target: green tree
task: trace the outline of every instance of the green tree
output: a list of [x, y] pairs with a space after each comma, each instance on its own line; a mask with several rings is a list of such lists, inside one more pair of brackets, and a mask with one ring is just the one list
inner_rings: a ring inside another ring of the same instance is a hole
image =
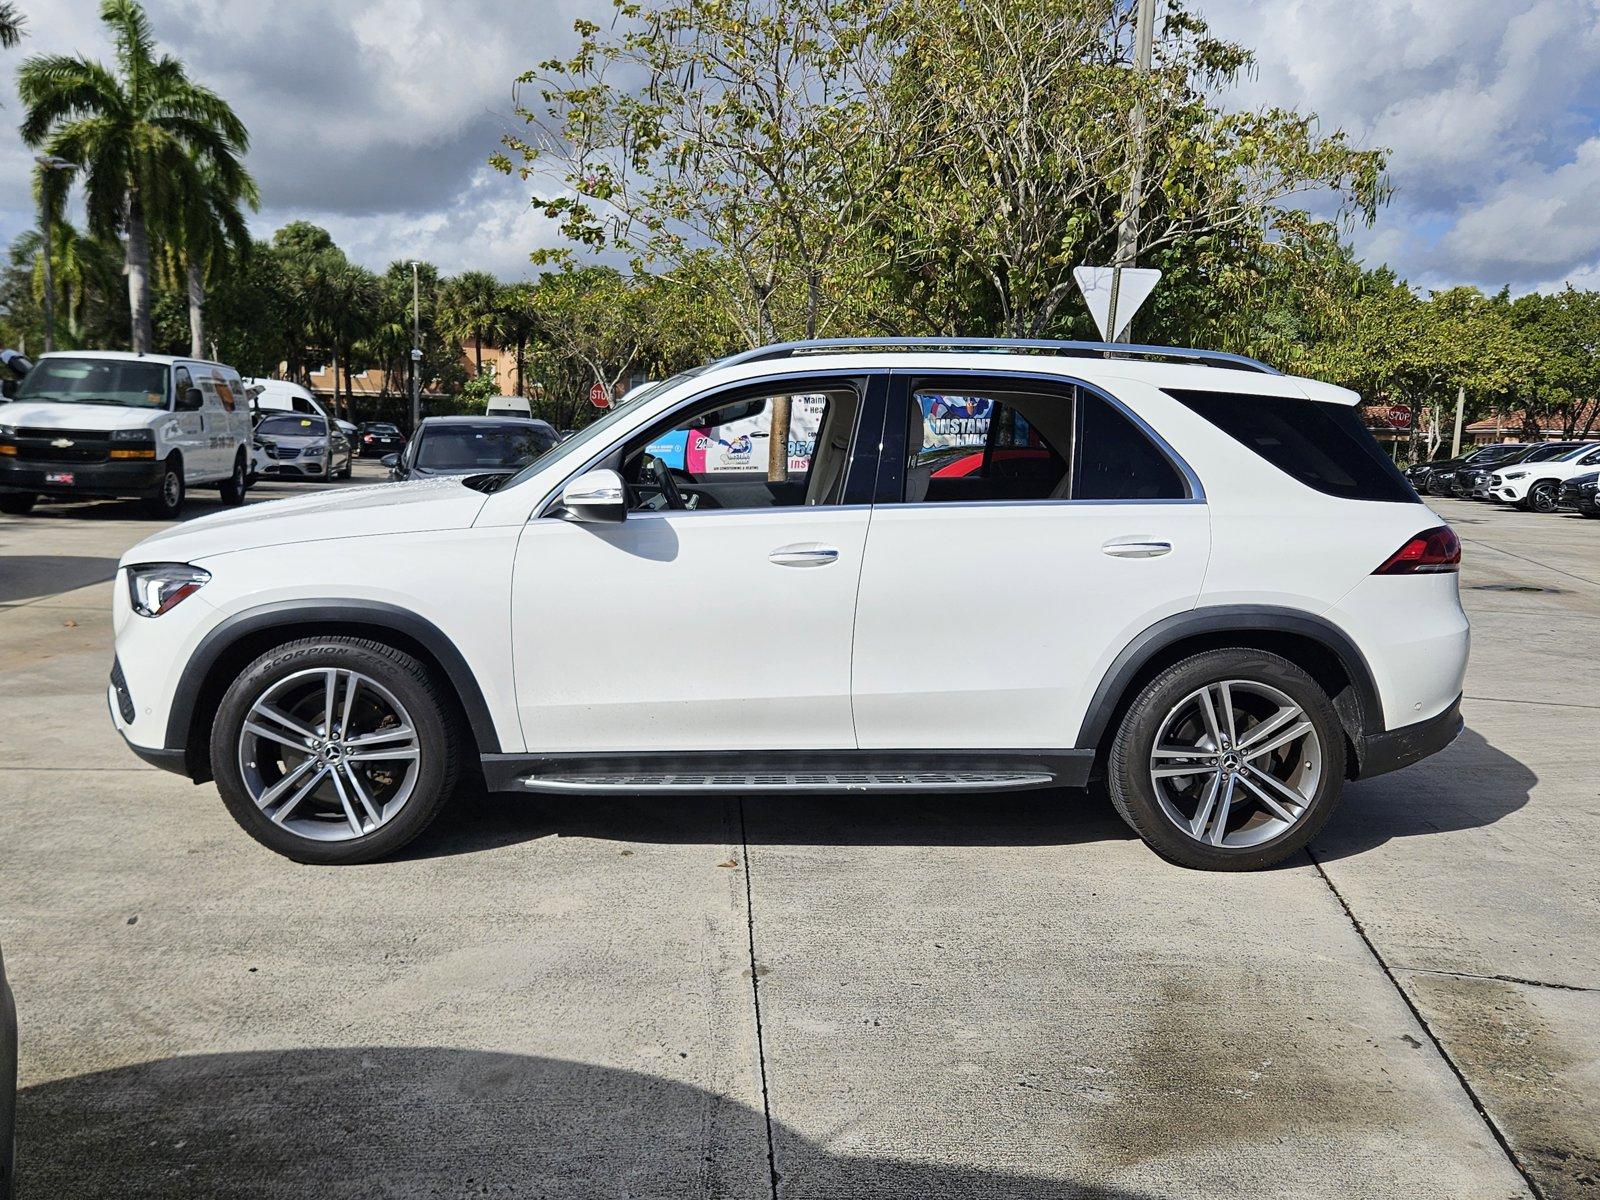
[[149, 350], [151, 341], [150, 294], [151, 220], [160, 222], [190, 194], [204, 186], [203, 169], [229, 172], [248, 147], [248, 132], [228, 105], [214, 92], [189, 80], [180, 61], [157, 52], [147, 15], [135, 0], [103, 0], [99, 14], [117, 50], [115, 69], [79, 56], [39, 55], [25, 59], [18, 71], [18, 90], [26, 113], [20, 130], [26, 144], [74, 164], [73, 169], [39, 173], [42, 201], [58, 216], [73, 178], [84, 178], [90, 231], [102, 237], [124, 236], [133, 350]]
[[255, 182], [237, 158], [226, 156], [217, 159], [206, 157], [194, 164], [199, 187], [184, 191], [163, 215], [161, 240], [173, 274], [181, 277], [190, 332], [190, 355], [205, 356], [205, 311], [207, 287], [238, 266], [252, 245], [243, 209], [258, 210], [260, 197]]
[[24, 34], [26, 20], [13, 3], [6, 0], [0, 3], [0, 48], [13, 48], [19, 44]]
[[1532, 354], [1533, 360], [1513, 381], [1507, 398], [1521, 410], [1524, 437], [1538, 437], [1543, 428], [1556, 427], [1565, 438], [1588, 438], [1600, 422], [1600, 294], [1569, 287], [1553, 294], [1530, 293], [1510, 303], [1510, 320], [1518, 339]]
[[28, 229], [12, 243], [11, 256], [14, 264], [29, 264], [32, 296], [42, 307], [45, 288], [44, 255], [50, 253], [51, 279], [55, 292], [53, 307], [58, 321], [64, 322], [66, 328], [57, 330], [57, 339], [74, 348], [91, 344], [90, 332], [120, 283], [119, 248], [83, 234], [65, 220], [51, 223], [51, 246], [46, 249], [41, 231]]
[[475, 372], [482, 375], [482, 345], [498, 340], [502, 332], [502, 287], [493, 275], [485, 271], [471, 270], [444, 282], [440, 293], [439, 320], [442, 329], [450, 338], [461, 343], [473, 341]]

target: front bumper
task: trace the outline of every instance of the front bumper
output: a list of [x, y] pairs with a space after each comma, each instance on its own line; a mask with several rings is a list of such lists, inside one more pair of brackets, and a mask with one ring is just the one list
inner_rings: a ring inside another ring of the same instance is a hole
[[[0, 491], [29, 492], [44, 495], [75, 496], [83, 495], [112, 496], [148, 495], [154, 493], [160, 484], [165, 463], [158, 459], [131, 460], [94, 463], [18, 461], [0, 457]], [[46, 482], [47, 475], [69, 473], [74, 481], [70, 484]]]
[[1397, 770], [1428, 757], [1450, 745], [1463, 729], [1464, 722], [1460, 712], [1460, 695], [1445, 710], [1432, 718], [1393, 730], [1362, 736], [1357, 747], [1358, 767], [1355, 778], [1365, 779]]

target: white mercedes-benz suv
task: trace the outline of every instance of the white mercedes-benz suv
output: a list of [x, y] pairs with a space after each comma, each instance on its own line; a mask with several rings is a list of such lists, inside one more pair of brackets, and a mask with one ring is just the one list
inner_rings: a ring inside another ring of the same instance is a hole
[[148, 538], [123, 556], [115, 593], [116, 656], [108, 696], [113, 720], [137, 755], [200, 782], [214, 779], [231, 814], [258, 841], [303, 863], [355, 863], [393, 852], [424, 830], [468, 771], [496, 790], [571, 793], [977, 792], [1105, 782], [1118, 811], [1158, 854], [1196, 868], [1264, 867], [1304, 845], [1328, 819], [1345, 782], [1402, 767], [1447, 745], [1456, 736], [1469, 633], [1458, 595], [1459, 540], [1420, 500], [1361, 425], [1353, 393], [1230, 355], [1168, 348], [958, 339], [793, 343], [748, 352], [655, 385], [514, 474], [374, 486], [264, 504], [194, 520]]

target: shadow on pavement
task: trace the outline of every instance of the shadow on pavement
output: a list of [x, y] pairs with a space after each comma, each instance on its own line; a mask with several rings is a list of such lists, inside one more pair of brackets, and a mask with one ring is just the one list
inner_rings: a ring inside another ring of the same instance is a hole
[[[32, 1086], [19, 1095], [19, 1196], [72, 1200], [94, 1197], [397, 1197], [452, 1196], [649, 1197], [770, 1195], [767, 1122], [761, 1112], [710, 1091], [646, 1074], [550, 1058], [443, 1048], [345, 1047], [178, 1057]], [[974, 1167], [837, 1156], [776, 1122], [770, 1127], [780, 1193], [933, 1200], [939, 1197], [1138, 1200], [1141, 1194]]]
[[0, 555], [0, 603], [9, 603], [67, 592], [114, 578], [118, 562], [117, 558], [53, 555]]
[[1360, 854], [1398, 838], [1470, 829], [1489, 825], [1525, 806], [1539, 777], [1522, 762], [1491, 745], [1476, 731], [1467, 727], [1450, 747], [1436, 756], [1392, 774], [1348, 785], [1341, 805], [1312, 846], [1318, 858], [1325, 861]]
[[[948, 794], [817, 797], [744, 797], [745, 836], [751, 844], [815, 845], [1040, 846], [1127, 839], [1133, 837], [1100, 791], [1059, 789], [1011, 794]], [[399, 856], [425, 858], [465, 854], [553, 835], [650, 843], [722, 844], [741, 839], [738, 808], [731, 798], [638, 796], [606, 797], [487, 794], [464, 790], [429, 830]]]

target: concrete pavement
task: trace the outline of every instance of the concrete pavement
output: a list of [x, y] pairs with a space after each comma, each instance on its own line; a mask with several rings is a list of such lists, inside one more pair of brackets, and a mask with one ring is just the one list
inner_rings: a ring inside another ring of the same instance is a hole
[[403, 860], [330, 871], [277, 859], [237, 831], [213, 792], [143, 767], [121, 746], [104, 714], [110, 563], [148, 529], [127, 505], [54, 506], [0, 528], [0, 930], [22, 1019], [22, 1196], [726, 1196], [730, 1197], [1583, 1196], [1597, 1191], [1598, 778], [1593, 763], [1600, 685], [1584, 667], [1600, 648], [1600, 524], [1439, 502], [1467, 541], [1466, 594], [1476, 627], [1465, 736], [1444, 756], [1354, 788], [1310, 855], [1261, 875], [1209, 876], [1162, 864], [1098, 800], [1072, 792], [1017, 797], [687, 801], [466, 797]]

